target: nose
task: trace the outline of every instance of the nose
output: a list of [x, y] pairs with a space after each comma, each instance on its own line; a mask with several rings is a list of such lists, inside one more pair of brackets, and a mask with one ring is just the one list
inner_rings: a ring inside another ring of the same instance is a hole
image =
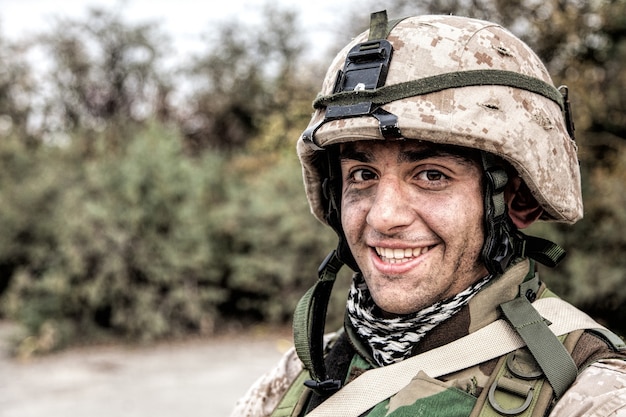
[[415, 212], [411, 200], [409, 185], [404, 184], [402, 180], [396, 177], [383, 178], [378, 183], [375, 197], [367, 215], [366, 221], [373, 229], [380, 233], [388, 235], [402, 231], [414, 222], [417, 214]]

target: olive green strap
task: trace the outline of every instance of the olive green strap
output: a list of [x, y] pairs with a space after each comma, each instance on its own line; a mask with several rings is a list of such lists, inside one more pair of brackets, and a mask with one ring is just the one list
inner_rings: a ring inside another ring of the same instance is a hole
[[376, 12], [370, 14], [370, 21], [369, 40], [385, 39], [388, 35], [388, 20], [386, 10]]
[[606, 342], [610, 345], [616, 350], [626, 350], [626, 344], [624, 340], [619, 336], [613, 332], [607, 329], [591, 329], [591, 332], [594, 333], [600, 337]]
[[327, 391], [331, 393], [339, 389], [341, 381], [328, 380], [324, 362], [324, 348], [323, 339], [325, 328], [325, 322], [327, 309], [331, 291], [337, 274], [343, 264], [337, 256], [336, 251], [332, 251], [320, 266], [318, 273], [319, 278], [315, 285], [308, 290], [300, 300], [294, 313], [293, 324], [294, 342], [296, 353], [310, 374], [315, 385], [310, 387], [317, 390]]
[[370, 18], [370, 28], [369, 32], [368, 41], [372, 41], [382, 39], [386, 39], [393, 28], [405, 18], [396, 19], [388, 22], [387, 11], [385, 10], [377, 12], [371, 13]]
[[550, 267], [554, 267], [562, 261], [566, 254], [565, 250], [554, 242], [535, 236], [526, 235], [518, 231], [518, 234], [522, 237], [525, 242], [524, 255], [529, 257], [542, 264]]
[[563, 97], [559, 90], [550, 84], [540, 79], [515, 72], [503, 70], [482, 69], [484, 70], [471, 70], [446, 73], [381, 87], [373, 90], [344, 91], [330, 95], [320, 96], [313, 102], [313, 107], [317, 109], [333, 105], [352, 105], [356, 103], [369, 102], [379, 106], [402, 99], [436, 92], [448, 89], [475, 86], [495, 85], [513, 87], [529, 91], [543, 96], [557, 103], [562, 110], [564, 109]]
[[570, 355], [554, 333], [549, 328], [543, 317], [536, 310], [527, 298], [522, 296], [500, 305], [506, 319], [513, 327], [523, 340], [551, 384], [557, 398], [560, 398], [577, 377], [578, 372], [577, 367]]

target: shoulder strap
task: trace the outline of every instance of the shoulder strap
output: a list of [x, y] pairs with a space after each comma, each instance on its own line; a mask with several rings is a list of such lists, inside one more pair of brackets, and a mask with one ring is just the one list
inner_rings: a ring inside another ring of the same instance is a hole
[[326, 313], [331, 292], [338, 272], [343, 264], [337, 255], [336, 251], [331, 251], [319, 267], [318, 274], [319, 279], [314, 286], [310, 288], [300, 300], [294, 313], [293, 324], [294, 342], [297, 355], [304, 364], [304, 368], [308, 370], [312, 379], [305, 381], [308, 387], [325, 396], [329, 395], [337, 391], [341, 385], [341, 381], [328, 378], [324, 361], [324, 346], [323, 339], [325, 328]]
[[[479, 330], [453, 342], [395, 364], [369, 370], [345, 386], [310, 413], [307, 417], [356, 417], [393, 395], [405, 387], [419, 371], [423, 371], [433, 378], [452, 373], [507, 354], [525, 345], [524, 341], [506, 321], [501, 319]], [[542, 317], [552, 323], [549, 327], [550, 331], [558, 336], [580, 329], [604, 328], [587, 315], [559, 298], [551, 298], [539, 299], [532, 305]], [[462, 358], [457, 353], [465, 352]], [[499, 343], [492, 343], [495, 339]]]
[[500, 306], [506, 319], [520, 336], [539, 365], [552, 387], [557, 398], [561, 396], [574, 381], [578, 374], [578, 369], [572, 358], [556, 335], [552, 333], [544, 319], [537, 311], [526, 297], [518, 297]]
[[605, 328], [596, 328], [591, 330], [590, 328], [591, 332], [595, 334], [601, 338], [610, 346], [615, 350], [621, 351], [626, 350], [626, 344], [624, 340], [619, 336], [615, 333]]

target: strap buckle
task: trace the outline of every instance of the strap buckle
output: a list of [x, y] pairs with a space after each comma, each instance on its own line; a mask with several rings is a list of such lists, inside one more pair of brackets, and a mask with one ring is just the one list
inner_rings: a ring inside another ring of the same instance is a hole
[[[533, 386], [522, 383], [506, 377], [501, 377], [491, 385], [488, 396], [488, 400], [491, 406], [499, 413], [505, 415], [518, 415], [525, 411], [530, 405], [532, 401], [534, 392]], [[498, 402], [495, 395], [497, 389], [522, 397], [527, 396], [523, 403], [523, 404], [518, 407], [512, 408], [503, 408]]]
[[306, 387], [311, 389], [316, 392], [319, 396], [325, 397], [333, 394], [339, 390], [342, 386], [342, 382], [340, 380], [328, 379], [323, 381], [307, 380], [303, 383]]

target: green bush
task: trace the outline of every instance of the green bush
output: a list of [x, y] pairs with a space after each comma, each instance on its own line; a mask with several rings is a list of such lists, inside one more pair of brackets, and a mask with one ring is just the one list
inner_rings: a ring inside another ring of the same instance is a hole
[[13, 263], [14, 274], [3, 300], [3, 313], [26, 324], [35, 335], [44, 323], [54, 322], [63, 336], [73, 339], [79, 335], [93, 335], [103, 328], [127, 338], [144, 340], [195, 330], [210, 330], [216, 319], [217, 306], [226, 299], [226, 291], [220, 286], [221, 274], [212, 266], [211, 216], [206, 214], [225, 197], [221, 177], [222, 159], [208, 156], [200, 160], [191, 160], [182, 154], [179, 137], [152, 129], [134, 138], [124, 149], [112, 152], [100, 147], [88, 158], [80, 158], [73, 148], [38, 161], [42, 168], [34, 172], [26, 170], [27, 175], [15, 200], [5, 202], [10, 210], [3, 210], [2, 223], [22, 225], [21, 234], [33, 235], [30, 245], [13, 244], [18, 256], [7, 257], [11, 251], [2, 251], [5, 264]]
[[300, 165], [294, 152], [283, 155], [263, 169], [259, 166], [257, 175], [246, 174], [241, 185], [229, 188], [232, 192], [221, 213], [223, 220], [219, 238], [225, 245], [228, 274], [226, 284], [233, 296], [229, 308], [238, 314], [249, 312], [253, 316], [262, 311], [264, 320], [275, 323], [288, 321], [298, 300], [317, 278], [316, 272], [327, 251], [333, 248], [335, 244], [333, 232], [323, 227], [311, 214], [303, 189]]
[[[534, 228], [536, 232], [562, 245], [567, 251], [567, 256], [559, 267], [553, 270], [547, 270], [542, 274], [551, 287], [561, 295], [620, 333], [626, 336], [626, 311], [623, 307], [626, 303], [626, 258], [622, 255], [626, 249], [626, 237], [623, 232], [626, 228], [626, 195], [623, 191], [626, 180], [626, 146], [619, 141], [612, 141], [611, 150], [602, 160], [593, 162], [583, 159], [582, 168], [585, 211], [584, 218], [573, 226], [541, 224]], [[586, 148], [580, 153], [588, 158], [589, 152]]]
[[0, 224], [6, 232], [0, 240], [0, 260], [8, 285], [0, 299], [2, 315], [24, 324], [35, 337], [48, 337], [48, 347], [112, 336], [138, 341], [201, 333], [210, 334], [223, 319], [280, 323], [288, 321], [301, 294], [314, 282], [317, 266], [334, 243], [334, 237], [311, 216], [302, 188], [300, 168], [294, 153], [272, 155], [228, 157], [215, 152], [192, 158], [184, 154], [179, 137], [156, 126], [133, 137], [122, 148], [108, 149], [105, 141], [95, 140], [86, 147], [83, 138], [75, 138], [75, 144], [63, 149], [42, 147], [32, 151], [14, 141], [0, 144], [0, 158], [10, 160], [0, 168], [0, 182], [3, 194]]

